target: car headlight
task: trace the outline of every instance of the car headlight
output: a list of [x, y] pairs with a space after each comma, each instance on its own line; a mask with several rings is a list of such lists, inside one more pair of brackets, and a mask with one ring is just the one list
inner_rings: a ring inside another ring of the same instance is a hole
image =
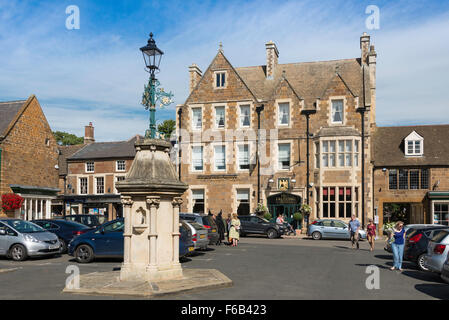
[[26, 235], [24, 237], [26, 241], [32, 242], [39, 243], [40, 241], [34, 237], [28, 234], [24, 234]]

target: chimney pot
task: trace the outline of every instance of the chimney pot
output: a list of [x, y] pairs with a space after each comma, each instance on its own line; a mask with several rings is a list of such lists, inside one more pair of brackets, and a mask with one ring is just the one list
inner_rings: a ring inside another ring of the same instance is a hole
[[194, 62], [190, 67], [189, 65], [189, 72], [190, 76], [189, 87], [190, 91], [188, 92], [192, 92], [199, 82], [202, 76], [202, 72], [199, 68]]
[[279, 52], [274, 42], [270, 41], [266, 43], [266, 60], [267, 58], [266, 65], [266, 75], [267, 79], [273, 79], [274, 77], [276, 67], [278, 63]]
[[94, 135], [94, 128], [91, 121], [88, 126], [85, 126], [85, 133], [84, 140], [84, 144], [89, 144], [95, 142]]

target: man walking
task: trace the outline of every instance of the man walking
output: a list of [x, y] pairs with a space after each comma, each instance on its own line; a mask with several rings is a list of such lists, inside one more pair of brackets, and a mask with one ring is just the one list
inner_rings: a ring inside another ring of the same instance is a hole
[[352, 243], [352, 247], [354, 250], [354, 243], [356, 243], [356, 246], [358, 250], [359, 248], [359, 241], [358, 243], [359, 237], [359, 230], [361, 225], [355, 215], [352, 215], [351, 219], [349, 223], [349, 227], [350, 237]]

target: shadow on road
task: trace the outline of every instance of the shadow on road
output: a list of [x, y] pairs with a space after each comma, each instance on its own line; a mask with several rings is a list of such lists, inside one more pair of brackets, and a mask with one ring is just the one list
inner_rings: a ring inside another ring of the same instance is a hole
[[445, 284], [417, 284], [419, 285], [415, 285], [415, 289], [432, 297], [437, 299], [448, 300], [449, 300], [449, 285]]
[[393, 260], [393, 256], [391, 255], [375, 255], [375, 258], [386, 260]]
[[384, 269], [388, 269], [390, 268], [384, 265], [374, 264], [356, 264], [354, 265], [359, 266], [366, 267], [371, 266], [373, 265], [378, 267], [379, 268]]
[[402, 274], [410, 277], [416, 279], [423, 281], [430, 282], [440, 283], [444, 283], [443, 281], [438, 274], [430, 272], [422, 271], [412, 271], [406, 270], [408, 271], [403, 271]]

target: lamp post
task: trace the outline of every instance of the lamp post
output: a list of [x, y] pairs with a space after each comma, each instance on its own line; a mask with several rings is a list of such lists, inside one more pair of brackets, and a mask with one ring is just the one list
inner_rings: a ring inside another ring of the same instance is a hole
[[[309, 125], [310, 115], [315, 114], [317, 110], [313, 109], [303, 109], [301, 113], [306, 116], [306, 135], [307, 147], [306, 145], [307, 150], [306, 155], [307, 159], [306, 160], [307, 165], [306, 174], [306, 201], [307, 205], [309, 205], [310, 199], [309, 199], [310, 177], [310, 150], [309, 146], [310, 134]], [[309, 222], [309, 215], [306, 215], [306, 224], [308, 228]]]
[[165, 92], [163, 88], [158, 88], [160, 84], [158, 80], [155, 77], [155, 73], [160, 71], [159, 67], [162, 56], [164, 52], [158, 48], [153, 37], [153, 33], [150, 33], [150, 37], [146, 46], [140, 48], [145, 62], [146, 70], [150, 75], [149, 83], [144, 88], [144, 92], [142, 98], [142, 105], [144, 105], [146, 110], [150, 110], [150, 123], [149, 130], [146, 131], [145, 138], [149, 138], [153, 139], [156, 138], [156, 120], [155, 116], [156, 108], [156, 104], [159, 100], [161, 108], [173, 102], [173, 94]]

